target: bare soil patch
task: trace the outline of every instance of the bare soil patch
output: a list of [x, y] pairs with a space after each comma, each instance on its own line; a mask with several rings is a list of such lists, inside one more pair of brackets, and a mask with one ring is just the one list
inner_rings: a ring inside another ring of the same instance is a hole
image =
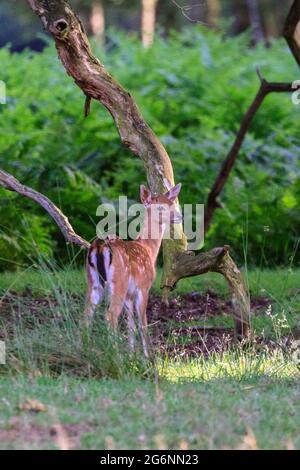
[[79, 448], [80, 446], [82, 436], [93, 431], [93, 427], [88, 423], [83, 422], [74, 424], [63, 424], [58, 423], [51, 425], [42, 425], [31, 422], [27, 415], [25, 420], [23, 417], [16, 416], [11, 419], [9, 425], [6, 429], [0, 429], [0, 442], [4, 443], [7, 447], [11, 444], [20, 448], [32, 447], [32, 445], [37, 448], [55, 447], [62, 450], [67, 450]]
[[[152, 328], [153, 342], [155, 346], [160, 348], [163, 352], [177, 356], [187, 356], [208, 355], [214, 352], [220, 352], [228, 349], [234, 344], [234, 333], [233, 328], [228, 327], [216, 326], [213, 320], [217, 317], [232, 317], [232, 305], [230, 300], [227, 300], [208, 290], [206, 293], [202, 294], [198, 292], [194, 292], [171, 299], [169, 306], [164, 305], [160, 297], [156, 296], [151, 296], [148, 306], [148, 318]], [[252, 312], [256, 315], [264, 314], [268, 305], [272, 302], [266, 297], [252, 299], [251, 304]]]

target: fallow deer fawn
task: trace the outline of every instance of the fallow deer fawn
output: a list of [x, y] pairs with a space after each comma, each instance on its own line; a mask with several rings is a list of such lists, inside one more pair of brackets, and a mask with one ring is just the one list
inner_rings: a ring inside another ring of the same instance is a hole
[[132, 241], [117, 238], [112, 240], [102, 240], [98, 239], [93, 242], [89, 250], [87, 260], [87, 278], [88, 282], [87, 301], [85, 311], [85, 322], [87, 327], [91, 322], [96, 308], [102, 300], [107, 286], [109, 294], [109, 305], [105, 317], [113, 329], [117, 330], [118, 320], [124, 308], [127, 312], [128, 338], [130, 347], [134, 350], [135, 336], [136, 332], [134, 314], [136, 314], [139, 331], [145, 356], [149, 357], [146, 310], [149, 292], [155, 278], [155, 264], [166, 227], [172, 223], [178, 223], [182, 222], [182, 217], [175, 204], [176, 199], [181, 189], [181, 184], [178, 184], [162, 195], [152, 195], [149, 189], [144, 186], [140, 187], [141, 200], [145, 208], [145, 217], [141, 231], [136, 240]]

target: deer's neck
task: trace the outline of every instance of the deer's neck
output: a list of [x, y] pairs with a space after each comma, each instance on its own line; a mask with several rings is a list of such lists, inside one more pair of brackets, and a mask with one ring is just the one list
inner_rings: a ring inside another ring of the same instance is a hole
[[149, 215], [147, 215], [144, 222], [142, 229], [140, 233], [139, 238], [142, 242], [149, 250], [154, 264], [155, 264], [159, 251], [162, 241], [165, 230], [165, 224], [158, 221], [153, 221]]

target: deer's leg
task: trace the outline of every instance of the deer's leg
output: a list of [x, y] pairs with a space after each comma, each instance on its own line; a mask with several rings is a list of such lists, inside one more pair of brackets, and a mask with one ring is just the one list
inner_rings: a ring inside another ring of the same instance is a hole
[[103, 298], [104, 292], [104, 287], [101, 282], [98, 271], [96, 267], [96, 263], [92, 267], [88, 262], [87, 267], [87, 274], [88, 286], [86, 298], [86, 303], [84, 313], [83, 324], [85, 327], [89, 327], [92, 321], [95, 311], [97, 307], [101, 302]]
[[113, 330], [117, 330], [119, 318], [125, 305], [126, 298], [127, 292], [127, 286], [123, 279], [118, 278], [118, 281], [111, 281], [109, 284], [109, 292], [110, 296], [109, 305], [108, 309], [106, 313], [106, 317], [107, 321]]
[[121, 302], [113, 297], [112, 298], [109, 307], [106, 313], [106, 319], [108, 323], [114, 331], [116, 331], [118, 327], [119, 318], [122, 312], [125, 298], [124, 300], [123, 298], [123, 302]]
[[149, 359], [149, 341], [147, 329], [148, 324], [147, 319], [146, 311], [148, 302], [148, 295], [149, 297], [148, 291], [146, 292], [142, 291], [138, 289], [135, 299], [135, 308], [137, 316], [138, 322], [138, 326], [141, 339], [144, 353], [145, 357]]
[[125, 302], [125, 306], [127, 314], [128, 335], [128, 340], [131, 351], [135, 351], [135, 345], [136, 327], [134, 319], [133, 302], [132, 298], [131, 297], [127, 297]]

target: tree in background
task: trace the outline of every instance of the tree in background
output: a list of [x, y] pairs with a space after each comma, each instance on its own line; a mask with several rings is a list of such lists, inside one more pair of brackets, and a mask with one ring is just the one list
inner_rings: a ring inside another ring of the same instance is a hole
[[158, 0], [141, 0], [142, 4], [141, 24], [141, 28], [142, 42], [144, 47], [147, 48], [151, 46], [153, 42], [154, 38], [156, 21], [156, 9]]
[[105, 33], [105, 14], [110, 12], [111, 8], [117, 7], [119, 8], [122, 6], [126, 8], [127, 12], [131, 13], [133, 8], [137, 11], [140, 11], [141, 19], [140, 23], [142, 44], [146, 48], [151, 46], [154, 39], [156, 23], [156, 8], [159, 0], [140, 0], [140, 2], [129, 2], [125, 0], [85, 0], [86, 2], [78, 1], [78, 8], [83, 9], [85, 14], [89, 19], [86, 26], [88, 30], [99, 42], [103, 42]]
[[253, 40], [255, 44], [264, 41], [265, 38], [263, 29], [262, 24], [260, 11], [257, 0], [246, 0], [247, 5], [249, 13], [250, 24], [252, 32]]
[[216, 26], [219, 24], [221, 13], [221, 7], [220, 0], [207, 0], [207, 21], [209, 25]]
[[90, 21], [90, 25], [92, 33], [98, 41], [102, 43], [104, 39], [105, 29], [105, 15], [104, 11], [103, 2], [102, 0], [93, 1], [93, 2], [91, 6]]

